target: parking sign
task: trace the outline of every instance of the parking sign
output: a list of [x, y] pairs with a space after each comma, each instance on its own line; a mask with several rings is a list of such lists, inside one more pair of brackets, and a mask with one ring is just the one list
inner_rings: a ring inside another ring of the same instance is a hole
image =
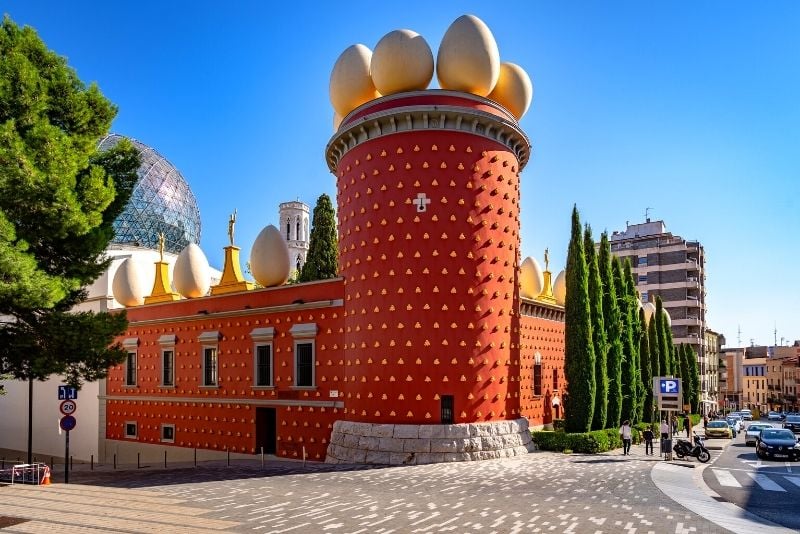
[[668, 378], [659, 378], [660, 389], [659, 387], [661, 395], [676, 395], [680, 393], [680, 379]]

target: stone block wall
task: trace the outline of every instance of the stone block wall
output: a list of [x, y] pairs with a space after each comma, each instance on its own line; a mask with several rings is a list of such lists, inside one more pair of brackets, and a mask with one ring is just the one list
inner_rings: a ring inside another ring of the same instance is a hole
[[335, 421], [326, 459], [327, 463], [407, 465], [462, 461], [473, 461], [515, 456], [525, 454], [534, 450], [527, 419], [522, 418], [514, 420], [478, 423], [443, 425], [402, 425]]

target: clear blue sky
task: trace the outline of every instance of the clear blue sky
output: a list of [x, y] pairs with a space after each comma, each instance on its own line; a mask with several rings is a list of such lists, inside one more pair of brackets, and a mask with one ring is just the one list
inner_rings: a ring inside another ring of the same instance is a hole
[[465, 13], [475, 13], [492, 28], [503, 59], [521, 64], [536, 85], [533, 106], [521, 123], [533, 142], [533, 156], [522, 177], [522, 253], [540, 258], [549, 246], [554, 270], [564, 267], [573, 202], [596, 232], [624, 230], [626, 222], [642, 222], [646, 207], [676, 235], [703, 242], [707, 254], [708, 326], [726, 335], [729, 346], [736, 346], [739, 324], [743, 343], [772, 344], [774, 327], [779, 338], [800, 339], [800, 3], [790, 1], [756, 2], [417, 2], [260, 2], [161, 1], [117, 2], [6, 0], [0, 5], [17, 23], [34, 26], [50, 48], [65, 56], [84, 81], [95, 81], [120, 110], [112, 130], [154, 146], [183, 172], [198, 199], [203, 225], [201, 245], [213, 264], [220, 266], [229, 213], [238, 208], [237, 241], [246, 256], [260, 228], [277, 222], [277, 203], [298, 198], [313, 206], [321, 192], [335, 198], [335, 187], [324, 161], [324, 148], [332, 133], [328, 87], [329, 73], [339, 53], [354, 42], [373, 47], [386, 32], [405, 27], [424, 35], [434, 52], [451, 21]]

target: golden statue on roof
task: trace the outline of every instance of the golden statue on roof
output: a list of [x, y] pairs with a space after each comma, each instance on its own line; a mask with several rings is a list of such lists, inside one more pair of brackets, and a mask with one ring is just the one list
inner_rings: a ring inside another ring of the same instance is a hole
[[234, 244], [234, 233], [237, 214], [236, 208], [230, 216], [228, 224], [228, 234], [231, 246], [235, 245]]

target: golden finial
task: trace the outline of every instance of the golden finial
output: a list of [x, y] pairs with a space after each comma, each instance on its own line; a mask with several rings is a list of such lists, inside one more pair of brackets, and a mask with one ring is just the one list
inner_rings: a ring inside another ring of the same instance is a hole
[[230, 216], [228, 224], [228, 234], [231, 247], [234, 243], [234, 232], [237, 213], [236, 208]]
[[549, 271], [549, 248], [546, 248], [544, 253], [545, 271]]
[[164, 252], [165, 240], [165, 236], [163, 232], [158, 233], [158, 242], [160, 258], [160, 262], [164, 262]]

